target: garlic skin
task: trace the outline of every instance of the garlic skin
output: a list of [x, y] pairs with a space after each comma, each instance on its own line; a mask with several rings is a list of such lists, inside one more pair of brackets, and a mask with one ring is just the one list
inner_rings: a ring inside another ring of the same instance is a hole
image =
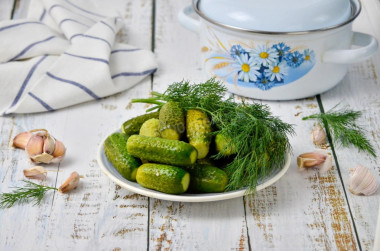
[[367, 196], [376, 193], [376, 192], [378, 188], [378, 183], [374, 174], [367, 168], [360, 165], [358, 165], [353, 169], [348, 182], [349, 184], [348, 188], [350, 192], [356, 195], [363, 195]]
[[44, 139], [44, 143], [43, 150], [44, 153], [51, 154], [54, 152], [56, 142], [55, 141], [54, 137], [52, 137], [52, 136], [48, 134]]
[[333, 164], [333, 159], [331, 155], [332, 154], [328, 154], [328, 155], [324, 163], [320, 165], [317, 166], [318, 170], [319, 168], [319, 173], [322, 174], [327, 172], [332, 168]]
[[30, 179], [45, 180], [47, 176], [47, 170], [41, 166], [35, 166], [33, 167], [28, 169], [24, 169], [23, 172], [25, 177]]
[[72, 172], [68, 179], [59, 187], [58, 191], [62, 193], [64, 193], [68, 192], [77, 187], [78, 184], [80, 180], [80, 178], [83, 178], [75, 171], [73, 172]]
[[57, 140], [52, 136], [51, 136], [47, 130], [43, 129], [35, 129], [28, 132], [23, 132], [17, 135], [14, 139], [12, 145], [19, 148], [24, 149], [30, 158], [34, 163], [46, 163], [44, 164], [53, 163], [58, 163], [62, 161], [66, 153], [66, 149], [62, 142]]
[[317, 124], [315, 124], [311, 134], [311, 137], [313, 141], [314, 145], [319, 146], [326, 144], [326, 136], [327, 136], [325, 131], [319, 123]]
[[304, 170], [306, 168], [315, 167], [319, 169], [319, 173], [323, 174], [330, 170], [332, 168], [333, 164], [332, 156], [327, 151], [323, 150], [315, 150], [317, 151], [300, 154], [297, 158], [297, 163], [298, 167], [300, 170]]

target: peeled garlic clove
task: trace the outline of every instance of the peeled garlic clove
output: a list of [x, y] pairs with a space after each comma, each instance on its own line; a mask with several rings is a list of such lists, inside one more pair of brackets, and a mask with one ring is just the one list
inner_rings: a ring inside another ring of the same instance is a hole
[[348, 187], [350, 192], [356, 195], [370, 195], [374, 194], [377, 190], [378, 188], [378, 184], [375, 175], [367, 168], [359, 165], [354, 168], [354, 169], [350, 176], [349, 181], [349, 187]]
[[43, 137], [42, 137], [38, 135], [33, 135], [29, 140], [25, 148], [25, 150], [29, 157], [31, 158], [37, 155], [39, 155], [43, 153], [43, 149], [44, 141]]
[[77, 172], [72, 172], [69, 178], [59, 187], [58, 191], [62, 193], [65, 193], [72, 190], [73, 189], [77, 186], [81, 177]]
[[45, 180], [47, 176], [47, 172], [46, 169], [41, 166], [34, 166], [34, 167], [27, 169], [23, 170], [24, 176], [27, 178], [32, 179]]
[[315, 125], [312, 131], [311, 137], [313, 141], [313, 143], [317, 146], [318, 146], [322, 145], [326, 143], [326, 133], [325, 131], [319, 123]]
[[299, 168], [301, 169], [305, 167], [313, 167], [324, 163], [328, 155], [327, 153], [320, 151], [313, 151], [315, 152], [304, 153], [298, 156], [297, 159], [297, 163]]
[[55, 148], [55, 143], [56, 145], [55, 139], [51, 136], [49, 135], [48, 134], [44, 140], [43, 152], [48, 154], [52, 154], [54, 152]]
[[29, 140], [33, 135], [32, 133], [26, 131], [26, 132], [19, 133], [19, 134], [15, 136], [12, 142], [12, 147], [20, 148], [24, 150]]

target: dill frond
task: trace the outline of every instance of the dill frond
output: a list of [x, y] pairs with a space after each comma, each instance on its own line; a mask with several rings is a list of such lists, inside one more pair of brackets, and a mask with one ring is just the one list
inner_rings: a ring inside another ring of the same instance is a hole
[[22, 204], [30, 202], [34, 202], [34, 206], [40, 204], [46, 192], [50, 190], [58, 190], [57, 188], [40, 185], [26, 180], [24, 180], [25, 186], [26, 187], [15, 187], [15, 190], [10, 193], [4, 193], [0, 194], [0, 208], [9, 208], [13, 206], [13, 205], [17, 203]]
[[[220, 108], [213, 111], [207, 111], [212, 118], [212, 121], [219, 130], [218, 133], [230, 138], [237, 151], [234, 160], [227, 165], [225, 170], [229, 176], [229, 183], [226, 190], [235, 190], [243, 188], [247, 188], [249, 192], [254, 192], [259, 179], [264, 177], [272, 172], [272, 171], [283, 167], [286, 159], [286, 152], [290, 151], [291, 147], [287, 136], [294, 134], [293, 126], [282, 121], [279, 118], [272, 116], [268, 106], [256, 103], [252, 104], [237, 104], [231, 101], [223, 101]], [[215, 158], [222, 158], [221, 154], [217, 154]]]
[[325, 113], [315, 114], [301, 118], [304, 120], [314, 119], [318, 121], [323, 124], [326, 130], [332, 133], [334, 143], [335, 143], [344, 147], [354, 146], [360, 151], [366, 152], [372, 156], [376, 158], [376, 152], [374, 148], [366, 137], [365, 135], [365, 131], [362, 127], [357, 124], [357, 119], [361, 117], [362, 113], [359, 111], [355, 111], [348, 109], [337, 109], [338, 104], [330, 110]]

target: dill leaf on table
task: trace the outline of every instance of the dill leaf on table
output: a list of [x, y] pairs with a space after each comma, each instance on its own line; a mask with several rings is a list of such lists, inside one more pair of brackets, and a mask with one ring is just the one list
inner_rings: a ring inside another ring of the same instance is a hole
[[[157, 105], [149, 110], [158, 109], [166, 102], [171, 101], [178, 102], [184, 110], [194, 109], [198, 109], [208, 114], [214, 127], [217, 131], [212, 134], [219, 133], [229, 138], [236, 149], [236, 154], [231, 162], [226, 166], [225, 170], [229, 176], [229, 181], [226, 190], [234, 190], [247, 188], [248, 193], [254, 192], [259, 179], [271, 173], [273, 170], [282, 168], [286, 159], [286, 153], [291, 150], [288, 135], [294, 134], [293, 126], [284, 122], [278, 118], [272, 115], [268, 106], [258, 103], [250, 104], [244, 103], [236, 103], [230, 98], [225, 100], [226, 92], [226, 88], [219, 82], [214, 79], [210, 79], [204, 83], [192, 84], [185, 81], [174, 83], [163, 93], [152, 92], [153, 97], [145, 99], [134, 99], [131, 103], [149, 103]], [[218, 159], [223, 157], [218, 153], [214, 158]]]
[[17, 203], [22, 204], [30, 202], [34, 202], [34, 206], [40, 204], [46, 192], [50, 190], [58, 190], [57, 188], [40, 185], [26, 180], [24, 180], [25, 186], [26, 187], [15, 187], [16, 189], [10, 193], [4, 193], [0, 194], [0, 208], [9, 208], [13, 206], [13, 205]]
[[365, 131], [362, 127], [357, 124], [357, 119], [361, 117], [362, 112], [349, 109], [337, 109], [338, 104], [331, 109], [325, 113], [314, 114], [306, 117], [301, 118], [304, 120], [314, 119], [318, 121], [323, 124], [327, 131], [332, 133], [333, 139], [334, 142], [344, 147], [348, 147], [352, 145], [360, 151], [366, 152], [376, 158], [376, 153], [374, 148], [366, 137], [365, 135]]

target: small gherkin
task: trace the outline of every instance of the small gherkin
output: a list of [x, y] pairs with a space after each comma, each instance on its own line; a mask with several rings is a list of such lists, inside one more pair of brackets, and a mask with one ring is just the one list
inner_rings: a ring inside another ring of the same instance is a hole
[[148, 120], [143, 123], [140, 129], [139, 135], [147, 136], [152, 137], [158, 137], [160, 136], [159, 129], [159, 120], [155, 118], [153, 118]]
[[185, 130], [185, 118], [183, 109], [180, 107], [179, 103], [175, 102], [168, 102], [161, 107], [159, 114], [159, 130], [161, 137], [165, 139], [178, 140], [180, 139]]
[[193, 145], [197, 149], [198, 153], [198, 159], [202, 159], [206, 157], [209, 151], [209, 146], [211, 142], [211, 131], [212, 133], [211, 123], [207, 115], [203, 112], [195, 109], [187, 110], [186, 119], [186, 127], [187, 137], [189, 141], [189, 144]]

